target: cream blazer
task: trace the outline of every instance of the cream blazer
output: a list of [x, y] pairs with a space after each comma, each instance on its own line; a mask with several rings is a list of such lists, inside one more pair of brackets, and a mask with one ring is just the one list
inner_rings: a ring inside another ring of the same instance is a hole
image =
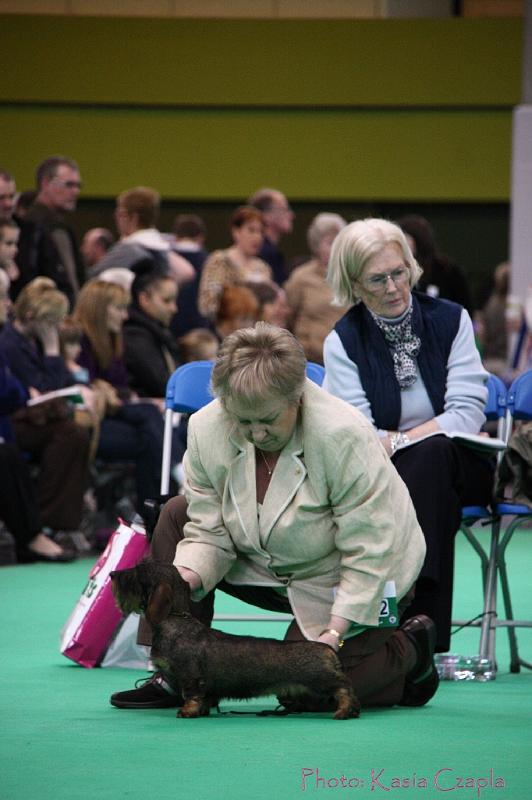
[[377, 626], [385, 582], [394, 580], [398, 600], [411, 588], [422, 566], [426, 544], [407, 490], [369, 423], [359, 411], [307, 380], [298, 421], [292, 436], [278, 459], [259, 516], [256, 498], [255, 454], [253, 445], [247, 442], [217, 399], [191, 417], [188, 432], [188, 445], [184, 460], [185, 483], [189, 520], [185, 528], [185, 539], [178, 544], [174, 564], [190, 568], [200, 575], [203, 587], [193, 596], [198, 600], [225, 578], [230, 583], [284, 588], [297, 621], [306, 638], [317, 639], [333, 613], [360, 625]]

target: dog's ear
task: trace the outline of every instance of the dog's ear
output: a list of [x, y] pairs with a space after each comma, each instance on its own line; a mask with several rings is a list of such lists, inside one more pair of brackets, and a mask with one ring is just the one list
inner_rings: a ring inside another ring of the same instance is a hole
[[165, 582], [161, 582], [156, 587], [150, 596], [145, 613], [145, 617], [149, 624], [153, 626], [159, 624], [168, 617], [171, 611], [173, 603], [173, 593], [169, 584]]

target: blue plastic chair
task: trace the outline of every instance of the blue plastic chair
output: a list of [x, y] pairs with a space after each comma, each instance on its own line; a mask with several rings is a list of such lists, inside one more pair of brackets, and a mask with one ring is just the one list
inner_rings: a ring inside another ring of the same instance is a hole
[[[493, 622], [488, 634], [487, 646], [494, 650], [495, 629], [500, 626], [508, 628], [510, 652], [510, 672], [519, 673], [521, 665], [532, 670], [532, 664], [519, 656], [516, 627], [532, 627], [532, 621], [522, 620], [514, 620], [510, 589], [505, 558], [506, 550], [516, 529], [526, 521], [532, 519], [532, 507], [521, 504], [502, 502], [497, 504], [495, 509], [499, 522], [495, 532], [493, 568], [489, 576], [486, 593], [488, 598], [487, 606]], [[508, 390], [506, 404], [506, 441], [509, 441], [515, 420], [532, 421], [532, 369], [515, 379]], [[496, 619], [496, 600], [497, 574], [500, 580], [506, 618], [502, 620]], [[510, 516], [511, 518], [499, 542], [500, 521], [503, 516]]]
[[307, 377], [315, 383], [320, 386], [322, 386], [325, 375], [325, 370], [323, 366], [317, 363], [313, 362], [307, 362], [306, 371]]
[[[480, 658], [489, 660], [496, 671], [496, 631], [498, 627], [507, 627], [508, 631], [510, 651], [510, 671], [515, 673], [520, 671], [522, 665], [532, 670], [532, 664], [519, 657], [517, 641], [516, 627], [532, 627], [532, 621], [514, 620], [509, 583], [505, 559], [506, 549], [516, 529], [526, 520], [532, 518], [532, 508], [524, 505], [508, 503], [496, 503], [491, 516], [484, 515], [481, 508], [464, 509], [464, 514], [470, 514], [472, 519], [462, 523], [461, 529], [481, 558], [484, 593], [483, 612], [480, 619], [467, 623], [481, 628], [479, 654]], [[513, 421], [517, 419], [526, 420], [532, 419], [532, 369], [517, 378], [500, 398], [498, 415], [499, 421], [499, 436], [508, 442], [512, 431]], [[489, 555], [485, 552], [469, 527], [472, 523], [483, 519], [491, 528]], [[499, 619], [497, 615], [497, 581], [500, 580], [504, 606], [505, 619]], [[501, 538], [502, 520], [507, 514], [512, 518]], [[500, 452], [499, 459], [504, 455]]]

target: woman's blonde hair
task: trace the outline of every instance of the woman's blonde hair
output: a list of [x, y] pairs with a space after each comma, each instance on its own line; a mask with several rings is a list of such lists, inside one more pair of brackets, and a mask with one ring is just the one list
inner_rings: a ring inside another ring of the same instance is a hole
[[119, 284], [98, 280], [92, 280], [85, 284], [79, 293], [74, 311], [73, 318], [80, 326], [88, 339], [100, 368], [104, 370], [108, 368], [113, 360], [120, 357], [123, 351], [122, 333], [109, 332], [107, 324], [108, 307], [112, 304], [128, 306], [129, 302], [129, 294], [125, 288]]
[[385, 219], [370, 218], [350, 223], [339, 232], [332, 245], [327, 276], [327, 280], [333, 291], [335, 305], [352, 305], [360, 299], [356, 293], [355, 284], [360, 277], [367, 262], [374, 256], [382, 251], [388, 244], [397, 244], [401, 250], [404, 259], [409, 271], [409, 282], [411, 288], [417, 283], [422, 273], [422, 269], [413, 256], [403, 232], [399, 226]]
[[275, 395], [283, 398], [291, 405], [296, 405], [300, 400], [303, 390], [306, 374], [306, 359], [302, 346], [289, 331], [258, 321], [253, 328], [243, 328], [228, 336], [222, 342], [212, 374], [212, 393], [223, 402], [229, 398], [238, 398], [250, 402], [259, 402], [268, 396]]
[[68, 299], [65, 294], [58, 289], [54, 281], [46, 277], [37, 277], [23, 287], [14, 305], [15, 318], [20, 322], [26, 322], [30, 320], [40, 320], [47, 319], [53, 323], [59, 324], [68, 313], [69, 305]]

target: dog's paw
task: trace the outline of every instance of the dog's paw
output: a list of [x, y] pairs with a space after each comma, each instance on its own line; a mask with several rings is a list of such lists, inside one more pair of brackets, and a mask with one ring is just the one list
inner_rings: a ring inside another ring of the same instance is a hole
[[182, 707], [178, 710], [177, 715], [178, 717], [189, 718], [196, 718], [200, 716], [200, 707], [199, 703], [195, 700], [187, 700]]
[[358, 718], [360, 715], [360, 708], [352, 707], [348, 709], [342, 709], [344, 708], [339, 709], [334, 713], [333, 718], [338, 720], [342, 720], [354, 718]]
[[185, 701], [184, 705], [178, 710], [177, 716], [185, 718], [196, 718], [202, 716], [208, 716], [210, 712], [210, 704], [202, 700], [192, 698]]

